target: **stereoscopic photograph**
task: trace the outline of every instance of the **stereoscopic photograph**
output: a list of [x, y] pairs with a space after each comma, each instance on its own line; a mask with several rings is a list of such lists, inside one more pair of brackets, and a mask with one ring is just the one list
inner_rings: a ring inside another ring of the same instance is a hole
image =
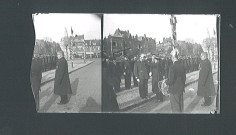
[[32, 90], [34, 95], [37, 111], [40, 113], [92, 113], [101, 112], [101, 34], [101, 15], [93, 14], [84, 14], [38, 13], [32, 15], [35, 29], [35, 34], [36, 36], [30, 76]]
[[102, 67], [103, 73], [102, 88], [103, 92], [102, 97], [102, 108], [103, 112], [114, 113], [151, 113], [170, 114], [174, 113], [181, 114], [201, 114], [220, 113], [220, 62], [220, 46], [220, 15], [207, 15], [201, 14], [197, 15], [159, 14], [104, 14], [103, 35], [103, 48]]

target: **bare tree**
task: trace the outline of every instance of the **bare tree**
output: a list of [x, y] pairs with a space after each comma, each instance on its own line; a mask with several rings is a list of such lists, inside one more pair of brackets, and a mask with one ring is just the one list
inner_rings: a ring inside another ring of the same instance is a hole
[[203, 44], [206, 48], [208, 52], [209, 57], [210, 59], [210, 50], [212, 53], [212, 57], [214, 54], [214, 45], [216, 45], [216, 38], [214, 37], [208, 37], [210, 38], [206, 38], [203, 40]]

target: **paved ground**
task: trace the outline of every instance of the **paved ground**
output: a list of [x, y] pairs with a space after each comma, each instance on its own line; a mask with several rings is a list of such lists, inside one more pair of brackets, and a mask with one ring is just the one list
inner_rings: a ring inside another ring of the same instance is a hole
[[[202, 104], [204, 99], [202, 97], [198, 97], [196, 94], [197, 90], [197, 82], [191, 84], [185, 88], [186, 92], [184, 94], [184, 113], [199, 114], [208, 114], [215, 109], [215, 98], [212, 99], [214, 100], [212, 105], [208, 107], [202, 107], [201, 104]], [[155, 98], [148, 102], [134, 108], [127, 111], [125, 112], [130, 113], [171, 113], [171, 109], [170, 104], [169, 97], [165, 97], [165, 101], [163, 102], [157, 102], [157, 100]], [[218, 85], [217, 80], [217, 74], [214, 74], [213, 78], [214, 78], [215, 87]], [[190, 87], [194, 89], [194, 91], [189, 91]]]
[[[136, 106], [141, 103], [146, 102], [146, 99], [141, 99], [140, 95], [139, 97], [139, 92], [138, 87], [135, 87], [129, 90], [125, 90], [118, 93], [117, 94], [117, 99], [119, 104], [120, 110], [124, 111], [128, 109], [126, 108], [131, 108], [132, 106]], [[188, 84], [192, 82], [197, 80], [198, 79], [199, 71], [193, 71], [195, 72], [188, 73], [186, 76], [186, 84]], [[150, 98], [154, 97], [154, 95], [152, 91], [152, 79], [149, 79], [148, 88], [148, 94]]]
[[41, 89], [42, 90], [40, 94], [40, 108], [39, 112], [42, 113], [46, 113], [44, 112], [51, 113], [68, 113], [89, 112], [101, 112], [101, 59], [94, 59], [95, 62], [87, 66], [75, 71], [70, 74], [70, 80], [72, 88], [73, 93], [70, 97], [70, 101], [68, 104], [64, 105], [57, 105], [57, 101], [58, 103], [60, 101], [60, 97], [54, 94], [53, 93], [54, 85], [54, 81], [49, 82], [42, 86]]

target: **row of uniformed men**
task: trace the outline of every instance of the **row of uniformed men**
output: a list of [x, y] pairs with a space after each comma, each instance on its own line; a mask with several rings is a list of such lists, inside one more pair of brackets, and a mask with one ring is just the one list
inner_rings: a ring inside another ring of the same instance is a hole
[[[113, 58], [108, 59], [104, 59], [103, 64], [103, 66], [106, 66], [109, 71], [109, 73], [113, 76], [112, 79], [114, 83], [115, 91], [117, 92], [121, 91], [120, 86], [122, 76], [124, 76], [125, 84], [125, 89], [130, 89], [131, 87], [131, 78], [133, 78], [133, 86], [136, 87], [138, 86], [138, 83], [135, 77], [134, 72], [134, 64], [140, 60], [136, 58], [138, 57], [131, 58], [133, 59], [129, 59], [126, 57], [125, 56], [124, 61], [118, 61], [111, 59]], [[185, 67], [187, 73], [195, 71], [199, 69], [200, 58], [198, 57], [187, 58], [185, 57], [181, 57], [180, 60], [183, 64]], [[158, 58], [160, 65], [160, 80], [167, 78], [169, 69], [172, 64], [173, 64], [171, 59], [166, 57], [167, 58], [162, 59]], [[151, 59], [147, 59], [147, 61], [151, 62]]]
[[57, 58], [57, 56], [40, 56], [36, 58], [41, 61], [42, 65], [42, 72], [48, 71], [56, 68]]

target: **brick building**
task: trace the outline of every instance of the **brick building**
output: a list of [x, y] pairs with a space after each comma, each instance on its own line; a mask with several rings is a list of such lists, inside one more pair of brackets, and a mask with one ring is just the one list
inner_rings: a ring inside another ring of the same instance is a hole
[[130, 32], [128, 31], [123, 31], [118, 28], [114, 33], [114, 34], [104, 38], [103, 45], [103, 51], [107, 53], [108, 56], [113, 56], [117, 57], [121, 55], [125, 55], [129, 57], [132, 57], [141, 53], [148, 53], [156, 50], [156, 44], [155, 39], [150, 38], [145, 35], [143, 36], [137, 36], [139, 35], [132, 36]]

